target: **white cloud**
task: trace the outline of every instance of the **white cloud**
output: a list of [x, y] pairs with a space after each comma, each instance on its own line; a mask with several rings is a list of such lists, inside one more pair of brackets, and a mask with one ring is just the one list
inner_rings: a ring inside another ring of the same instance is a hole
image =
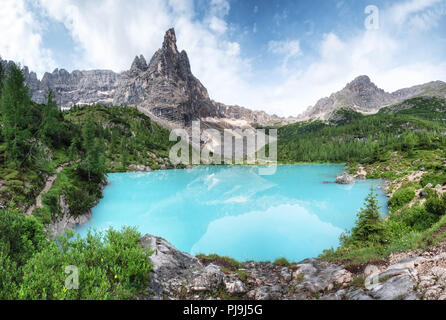
[[270, 41], [268, 44], [269, 51], [273, 53], [288, 56], [288, 57], [297, 56], [301, 54], [300, 43], [298, 40], [292, 40], [290, 41]]
[[402, 25], [407, 22], [408, 19], [415, 17], [421, 12], [437, 4], [441, 4], [443, 0], [410, 0], [395, 5], [389, 10], [389, 14], [392, 18], [392, 22], [398, 25]]
[[1, 32], [0, 39], [0, 54], [3, 59], [12, 60], [28, 66], [33, 70], [40, 74], [45, 71], [53, 69], [55, 64], [52, 58], [51, 51], [42, 47], [42, 40], [41, 35], [42, 27], [34, 15], [26, 7], [24, 0], [2, 0], [0, 14], [0, 28]]
[[[347, 82], [360, 75], [364, 74], [369, 75], [378, 86], [388, 91], [393, 91], [398, 89], [423, 83], [434, 80], [446, 80], [446, 63], [435, 59], [435, 48], [430, 41], [425, 32], [431, 28], [435, 27], [438, 21], [444, 14], [444, 1], [438, 0], [410, 0], [395, 5], [386, 10], [381, 10], [381, 28], [377, 30], [364, 30], [351, 37], [344, 39], [332, 32], [324, 35], [320, 43], [317, 58], [303, 68], [299, 68], [290, 64], [286, 64], [288, 57], [284, 57], [283, 64], [289, 68], [285, 74], [289, 75], [282, 81], [273, 83], [268, 87], [263, 88], [267, 93], [255, 102], [262, 100], [264, 106], [272, 106], [270, 110], [286, 115], [295, 115], [305, 110], [307, 106], [315, 104], [319, 99], [343, 88]], [[282, 47], [273, 45], [273, 49]]]

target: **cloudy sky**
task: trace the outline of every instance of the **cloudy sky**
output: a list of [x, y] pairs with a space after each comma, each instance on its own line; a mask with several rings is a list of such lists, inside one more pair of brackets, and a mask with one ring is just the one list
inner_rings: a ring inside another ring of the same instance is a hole
[[321, 98], [341, 89], [356, 76], [366, 74], [379, 86], [389, 91], [434, 80], [446, 80], [446, 0], [400, 0], [396, 1], [372, 0], [234, 0], [0, 0], [0, 55], [3, 59], [14, 60], [28, 66], [41, 77], [45, 71], [51, 71], [57, 67], [69, 70], [110, 69], [118, 72], [128, 69], [135, 55], [143, 54], [148, 60], [161, 45], [165, 31], [172, 26], [176, 29], [179, 49], [188, 51], [193, 72], [207, 88], [212, 99], [228, 104], [236, 104], [285, 116], [298, 114]]

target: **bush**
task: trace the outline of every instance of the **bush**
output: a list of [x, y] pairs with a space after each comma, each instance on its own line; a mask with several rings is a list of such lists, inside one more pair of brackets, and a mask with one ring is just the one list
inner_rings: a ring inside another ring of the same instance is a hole
[[44, 233], [42, 225], [33, 217], [29, 217], [21, 212], [13, 210], [4, 210], [0, 212], [0, 250], [14, 262], [19, 266], [24, 265], [32, 255], [44, 245], [46, 237]]
[[[29, 217], [18, 211], [0, 210], [0, 300], [7, 299], [123, 299], [130, 298], [142, 291], [149, 279], [149, 273], [152, 267], [149, 258], [151, 251], [143, 250], [139, 242], [140, 235], [134, 228], [125, 228], [121, 231], [109, 230], [104, 234], [89, 232], [86, 237], [73, 239], [74, 231], [69, 231], [66, 236], [60, 236], [57, 242], [48, 240], [41, 224], [33, 217]], [[78, 267], [79, 283], [79, 290], [67, 290], [65, 281], [70, 274], [65, 274], [66, 266], [74, 266]]]
[[396, 210], [402, 207], [409, 202], [414, 199], [415, 195], [415, 191], [412, 187], [408, 187], [406, 188], [402, 188], [395, 192], [391, 199], [389, 199], [388, 204], [391, 208], [392, 210]]
[[440, 185], [444, 185], [446, 182], [446, 174], [444, 173], [426, 173], [428, 174], [424, 174], [420, 181], [421, 184], [424, 188], [427, 184], [431, 183], [433, 186]]
[[417, 231], [422, 231], [426, 230], [432, 226], [432, 225], [438, 221], [439, 217], [433, 213], [428, 211], [425, 207], [418, 206], [410, 208], [405, 208], [396, 216], [392, 218], [392, 220], [404, 223], [408, 227], [412, 230]]
[[441, 216], [446, 214], [446, 194], [442, 194], [444, 195], [440, 199], [436, 196], [430, 197], [427, 201], [425, 205], [427, 211], [438, 216]]
[[41, 249], [46, 244], [46, 238], [41, 224], [33, 217], [29, 217], [18, 211], [8, 210], [0, 211], [0, 300], [5, 299], [15, 299], [17, 294], [17, 284], [22, 280], [22, 274], [21, 270], [23, 265], [29, 260], [36, 251]]
[[[52, 242], [43, 250], [35, 254], [24, 267], [24, 277], [19, 292], [19, 299], [61, 299], [65, 300], [94, 299], [126, 299], [130, 298], [144, 288], [149, 279], [149, 273], [152, 267], [149, 258], [150, 252], [144, 251], [139, 243], [140, 235], [134, 228], [126, 228], [121, 232], [110, 229], [105, 234], [89, 232], [86, 238], [71, 239], [75, 232], [70, 232], [65, 236], [57, 238], [59, 243]], [[67, 266], [74, 266], [78, 268], [79, 282], [79, 290], [68, 290], [65, 286], [65, 281], [68, 276], [65, 272]]]

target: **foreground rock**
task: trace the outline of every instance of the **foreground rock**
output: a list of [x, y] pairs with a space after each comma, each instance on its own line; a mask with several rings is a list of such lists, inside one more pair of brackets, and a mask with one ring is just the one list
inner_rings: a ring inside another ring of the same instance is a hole
[[[248, 262], [234, 265], [226, 259], [201, 260], [191, 255], [179, 251], [164, 239], [146, 234], [141, 240], [141, 245], [154, 251], [151, 257], [154, 267], [151, 281], [146, 294], [137, 298], [142, 299], [227, 299], [232, 298], [254, 300], [304, 300], [311, 299], [334, 300], [394, 300], [399, 299], [408, 300], [426, 298], [438, 299], [445, 298], [446, 254], [430, 259], [423, 257], [405, 257], [397, 263], [391, 264], [369, 265], [359, 272], [349, 271], [351, 268], [322, 261], [318, 259], [308, 259], [296, 264], [285, 266], [269, 263]], [[430, 268], [427, 276], [419, 268]]]
[[151, 172], [153, 171], [150, 166], [140, 165], [129, 165], [129, 169], [130, 169], [137, 172]]
[[336, 183], [341, 184], [354, 184], [355, 182], [355, 178], [351, 175], [345, 172], [343, 172], [343, 173], [336, 177]]

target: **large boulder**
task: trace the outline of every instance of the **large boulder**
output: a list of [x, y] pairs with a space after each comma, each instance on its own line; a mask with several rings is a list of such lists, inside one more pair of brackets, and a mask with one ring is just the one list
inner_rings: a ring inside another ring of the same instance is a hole
[[354, 184], [355, 182], [355, 181], [354, 177], [346, 172], [343, 172], [343, 173], [336, 177], [336, 183], [341, 184]]

